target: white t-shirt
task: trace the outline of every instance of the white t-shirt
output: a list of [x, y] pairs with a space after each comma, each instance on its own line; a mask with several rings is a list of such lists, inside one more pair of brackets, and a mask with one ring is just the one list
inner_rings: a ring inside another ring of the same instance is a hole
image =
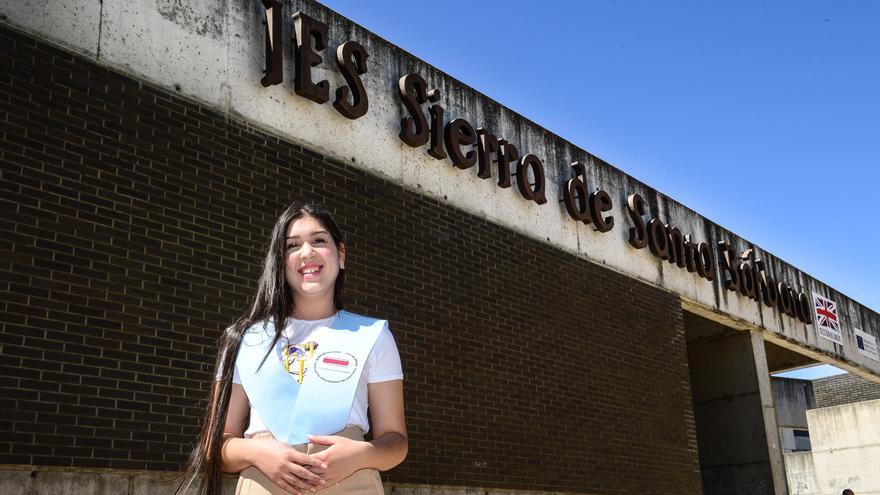
[[[350, 415], [346, 424], [360, 426], [365, 432], [369, 431], [369, 425], [367, 413], [368, 403], [368, 384], [402, 379], [403, 375], [399, 354], [393, 337], [386, 325], [380, 333], [367, 359], [358, 384]], [[283, 352], [288, 343], [297, 344], [308, 342], [315, 330], [330, 323], [334, 316], [319, 320], [300, 320], [291, 318], [287, 318], [287, 325], [276, 345], [275, 356], [279, 361], [283, 361]], [[268, 431], [256, 410], [251, 407], [249, 425], [244, 434], [246, 438], [256, 434]], [[241, 384], [237, 365], [236, 365], [232, 383]]]

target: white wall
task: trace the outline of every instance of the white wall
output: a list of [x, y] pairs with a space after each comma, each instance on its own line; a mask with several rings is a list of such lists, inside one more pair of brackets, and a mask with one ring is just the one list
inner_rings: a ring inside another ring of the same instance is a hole
[[858, 495], [880, 495], [880, 399], [844, 405], [810, 410], [807, 415], [812, 446], [812, 451], [785, 455], [786, 471], [791, 495], [840, 494], [844, 488], [850, 488]]

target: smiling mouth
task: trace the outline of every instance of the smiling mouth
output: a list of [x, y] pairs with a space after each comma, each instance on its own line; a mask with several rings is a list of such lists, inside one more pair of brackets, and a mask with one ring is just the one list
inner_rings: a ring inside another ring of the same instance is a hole
[[322, 270], [322, 267], [316, 266], [311, 266], [306, 268], [299, 270], [302, 275], [304, 280], [307, 281], [316, 278]]

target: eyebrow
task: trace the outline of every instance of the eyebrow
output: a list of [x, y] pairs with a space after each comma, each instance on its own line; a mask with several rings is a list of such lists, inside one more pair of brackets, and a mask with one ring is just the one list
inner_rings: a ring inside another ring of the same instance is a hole
[[[311, 237], [319, 234], [328, 234], [328, 232], [324, 230], [318, 230], [320, 231], [315, 231], [311, 233]], [[286, 239], [297, 239], [301, 236], [295, 235], [293, 236], [287, 236]]]

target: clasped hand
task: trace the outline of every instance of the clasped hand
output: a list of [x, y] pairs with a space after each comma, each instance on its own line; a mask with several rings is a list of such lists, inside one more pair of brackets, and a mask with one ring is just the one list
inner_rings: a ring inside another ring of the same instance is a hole
[[315, 492], [321, 489], [327, 482], [321, 476], [309, 469], [323, 469], [328, 466], [314, 455], [307, 455], [281, 442], [271, 439], [253, 440], [264, 444], [259, 447], [260, 456], [256, 460], [255, 466], [274, 483], [289, 493], [295, 495], [301, 495], [305, 492]]
[[307, 455], [283, 443], [272, 439], [254, 440], [263, 443], [258, 450], [262, 453], [254, 465], [274, 483], [289, 493], [296, 495], [302, 495], [307, 492], [316, 492], [325, 487], [339, 482], [363, 467], [363, 457], [369, 445], [367, 442], [353, 440], [339, 436], [310, 436], [309, 440], [314, 444], [330, 446], [327, 449], [315, 454]]
[[313, 474], [319, 476], [328, 484], [338, 483], [360, 469], [367, 467], [364, 463], [364, 458], [371, 445], [367, 442], [354, 440], [340, 436], [309, 435], [311, 443], [330, 446], [326, 449], [311, 456], [320, 462], [311, 465], [307, 469]]

